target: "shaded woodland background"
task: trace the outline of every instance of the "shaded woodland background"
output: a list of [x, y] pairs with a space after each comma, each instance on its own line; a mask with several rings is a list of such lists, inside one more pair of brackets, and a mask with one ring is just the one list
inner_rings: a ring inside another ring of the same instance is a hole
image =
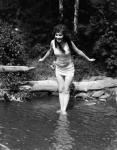
[[[95, 62], [91, 64], [75, 55], [74, 58], [75, 67], [76, 69], [75, 80], [90, 79], [91, 76], [98, 76], [102, 75], [107, 76], [116, 77], [117, 73], [117, 0], [63, 0], [63, 7], [62, 13], [63, 17], [61, 18], [59, 3], [61, 0], [0, 0], [0, 65], [22, 65], [33, 66], [37, 68], [31, 72], [27, 73], [20, 72], [10, 73], [0, 73], [0, 79], [2, 94], [6, 93], [5, 89], [10, 89], [6, 91], [8, 95], [14, 93], [21, 94], [17, 97], [25, 97], [25, 93], [18, 93], [18, 86], [19, 82], [31, 80], [38, 80], [51, 78], [55, 75], [53, 70], [50, 67], [53, 60], [54, 56], [51, 57], [41, 64], [38, 63], [38, 59], [46, 53], [49, 48], [50, 42], [53, 37], [52, 33], [53, 27], [59, 23], [63, 23], [67, 25], [71, 34], [71, 38], [80, 49], [86, 54], [90, 57], [96, 58]], [[77, 32], [74, 32], [74, 16], [78, 21], [77, 28]], [[79, 6], [76, 7], [78, 12], [76, 16], [74, 15], [75, 7], [76, 2], [79, 2]]]
[[[106, 75], [116, 77], [117, 73], [117, 28], [117, 0], [79, 0], [78, 15], [78, 23], [77, 27], [78, 32], [74, 34], [74, 21], [73, 23], [74, 16], [74, 12], [75, 0], [63, 0], [63, 17], [60, 21], [59, 4], [59, 0], [0, 0], [0, 63], [4, 65], [27, 65], [28, 60], [32, 60], [31, 61], [43, 56], [45, 54], [49, 47], [50, 42], [53, 38], [52, 33], [53, 27], [59, 23], [63, 23], [67, 25], [71, 33], [71, 37], [77, 46], [81, 49], [90, 57], [96, 58], [96, 63], [100, 69], [100, 66], [105, 73], [106, 71]], [[86, 62], [83, 67], [84, 67], [83, 72], [86, 68]]]

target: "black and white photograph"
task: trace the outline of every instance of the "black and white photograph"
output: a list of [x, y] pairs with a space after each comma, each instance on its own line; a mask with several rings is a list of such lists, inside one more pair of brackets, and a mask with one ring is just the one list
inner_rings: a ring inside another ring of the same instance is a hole
[[117, 0], [0, 0], [0, 150], [117, 150]]

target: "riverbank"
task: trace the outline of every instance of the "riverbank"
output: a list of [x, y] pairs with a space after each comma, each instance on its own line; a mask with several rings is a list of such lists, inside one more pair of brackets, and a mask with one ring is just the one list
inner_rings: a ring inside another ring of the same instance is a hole
[[[74, 59], [75, 69], [75, 73], [74, 82], [76, 82], [80, 83], [84, 82], [87, 83], [83, 85], [85, 86], [84, 89], [88, 88], [86, 86], [86, 85], [91, 83], [92, 81], [92, 85], [90, 86], [93, 86], [93, 81], [95, 82], [96, 80], [96, 84], [99, 84], [98, 87], [102, 87], [101, 85], [103, 81], [103, 84], [109, 82], [113, 81], [113, 78], [110, 78], [110, 80], [107, 79], [109, 79], [103, 69], [99, 67], [96, 63], [97, 62], [92, 63], [88, 62], [85, 60], [78, 57]], [[38, 60], [39, 58], [30, 60], [27, 62], [27, 66], [31, 67], [35, 67], [36, 68], [32, 70], [27, 73], [28, 75], [28, 79], [27, 81], [53, 80], [57, 80], [56, 79], [54, 71], [51, 66], [54, 59], [55, 58], [50, 58], [48, 59], [44, 62], [39, 63]], [[72, 93], [72, 96], [77, 100], [80, 98], [84, 100], [97, 100], [106, 101], [107, 99], [111, 99], [111, 97], [115, 97], [114, 99], [116, 100], [117, 91], [117, 87], [113, 87], [111, 84], [111, 82], [107, 87], [106, 85], [102, 88], [97, 89], [95, 88], [89, 89], [85, 91], [80, 90], [80, 93], [78, 89], [75, 93], [74, 89], [71, 89]], [[12, 88], [12, 92], [7, 89], [1, 89], [0, 96], [2, 101], [3, 100], [8, 101], [12, 101], [23, 102], [28, 97], [29, 100], [32, 95], [32, 93], [35, 94], [37, 94], [37, 92], [31, 91], [29, 86], [26, 87], [27, 89], [20, 91], [18, 83], [15, 83], [16, 88], [13, 89], [17, 90], [16, 89], [18, 90], [14, 92]], [[23, 85], [24, 83], [26, 81], [23, 81]], [[41, 92], [37, 90], [39, 93]], [[110, 85], [111, 85], [111, 87], [109, 87]]]
[[[79, 81], [85, 79], [90, 79], [90, 77], [95, 76], [105, 76], [106, 74], [106, 72], [104, 70], [101, 65], [97, 64], [97, 62], [89, 62], [86, 60], [79, 57], [78, 57], [74, 59], [75, 69], [75, 74], [74, 79], [75, 81]], [[52, 78], [52, 79], [55, 78], [55, 73], [51, 66], [54, 60], [54, 57], [50, 57], [43, 62], [38, 62], [38, 59], [40, 58], [32, 59], [32, 60], [30, 59], [27, 63], [28, 66], [32, 67], [36, 67], [34, 71], [32, 72], [30, 72], [30, 77], [31, 75], [32, 80], [44, 80]]]

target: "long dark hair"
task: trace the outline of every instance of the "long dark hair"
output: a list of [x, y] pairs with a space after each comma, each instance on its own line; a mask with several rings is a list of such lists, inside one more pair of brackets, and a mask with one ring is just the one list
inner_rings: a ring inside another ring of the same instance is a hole
[[[61, 33], [63, 34], [63, 40], [65, 43], [66, 41], [70, 49], [70, 53], [71, 51], [72, 53], [73, 49], [70, 37], [68, 30], [66, 26], [62, 24], [58, 24], [60, 25], [55, 26], [53, 32], [54, 37], [55, 35], [55, 34], [60, 32]], [[65, 51], [61, 45], [60, 42], [59, 44], [55, 38], [55, 47], [57, 47], [57, 45], [64, 54], [65, 52]]]

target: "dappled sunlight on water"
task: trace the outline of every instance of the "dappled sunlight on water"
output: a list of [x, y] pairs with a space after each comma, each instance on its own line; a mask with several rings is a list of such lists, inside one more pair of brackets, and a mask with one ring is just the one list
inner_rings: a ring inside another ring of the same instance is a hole
[[6, 104], [4, 103], [0, 103], [0, 146], [12, 150], [117, 150], [117, 116], [116, 111], [113, 107], [107, 106], [100, 104], [99, 105], [94, 103], [89, 104], [84, 102], [76, 102], [73, 109], [70, 109], [67, 116], [58, 114], [57, 115], [56, 111], [59, 107], [58, 97], [54, 96], [44, 96], [44, 97], [32, 99], [32, 102], [28, 102], [20, 103], [16, 102]]

